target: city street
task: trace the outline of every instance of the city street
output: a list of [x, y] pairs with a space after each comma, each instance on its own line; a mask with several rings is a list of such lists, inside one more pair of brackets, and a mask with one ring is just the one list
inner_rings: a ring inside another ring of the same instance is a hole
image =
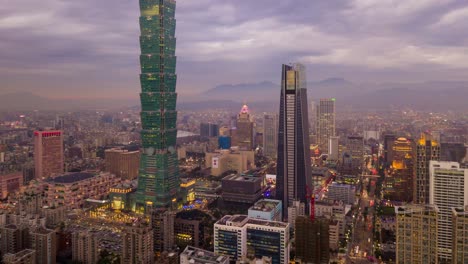
[[[373, 177], [362, 176], [363, 187], [360, 199], [358, 203], [359, 207], [357, 213], [355, 214], [353, 226], [353, 235], [351, 241], [348, 246], [348, 256], [346, 263], [371, 263], [367, 256], [372, 256], [373, 248], [373, 234], [372, 230], [373, 228], [374, 206], [374, 196], [376, 179]], [[367, 192], [369, 187], [370, 192]]]

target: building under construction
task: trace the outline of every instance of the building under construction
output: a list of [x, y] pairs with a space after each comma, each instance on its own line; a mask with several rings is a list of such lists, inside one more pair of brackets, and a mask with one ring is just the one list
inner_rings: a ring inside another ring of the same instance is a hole
[[323, 264], [329, 263], [329, 220], [324, 218], [319, 218], [312, 221], [309, 217], [303, 216], [296, 217], [295, 228], [295, 236], [296, 258], [299, 262], [306, 263]]

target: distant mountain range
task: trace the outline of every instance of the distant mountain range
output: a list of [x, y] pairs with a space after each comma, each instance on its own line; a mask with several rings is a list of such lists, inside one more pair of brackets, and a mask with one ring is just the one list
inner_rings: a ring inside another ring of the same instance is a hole
[[[378, 109], [385, 110], [406, 107], [422, 110], [444, 111], [443, 110], [468, 111], [468, 82], [441, 81], [414, 83], [367, 83], [359, 84], [353, 83], [341, 78], [331, 78], [317, 82], [311, 82], [307, 83], [309, 100], [313, 100], [317, 101], [321, 98], [337, 98], [337, 109], [352, 109], [359, 110], [363, 109], [378, 110]], [[280, 85], [270, 82], [262, 82], [250, 84], [239, 84], [221, 85], [200, 94], [197, 98], [192, 97], [191, 101], [205, 101], [229, 100], [240, 103], [244, 102], [257, 104], [259, 102], [265, 103], [270, 102], [277, 107], [279, 103], [280, 89]]]
[[51, 99], [27, 92], [19, 92], [17, 93], [0, 94], [0, 110], [55, 110], [59, 111], [64, 110], [81, 110], [86, 109], [90, 110], [105, 109], [113, 109], [126, 107], [139, 104], [137, 99], [105, 99], [101, 98], [85, 99]]
[[[400, 109], [406, 107], [418, 110], [441, 111], [449, 110], [456, 111], [468, 111], [468, 82], [444, 81], [413, 83], [366, 83], [356, 84], [341, 78], [332, 78], [317, 82], [311, 82], [307, 83], [309, 100], [316, 101], [321, 98], [337, 98], [337, 110], [379, 110]], [[179, 95], [178, 109], [185, 110], [220, 109], [239, 110], [241, 104], [245, 102], [252, 105], [251, 109], [258, 111], [276, 111], [279, 105], [280, 85], [267, 81], [256, 83], [234, 84], [220, 85], [194, 96]], [[21, 93], [0, 94], [0, 110], [60, 110], [97, 109], [113, 109], [139, 105], [139, 100], [135, 98], [123, 99], [50, 99], [33, 94]]]

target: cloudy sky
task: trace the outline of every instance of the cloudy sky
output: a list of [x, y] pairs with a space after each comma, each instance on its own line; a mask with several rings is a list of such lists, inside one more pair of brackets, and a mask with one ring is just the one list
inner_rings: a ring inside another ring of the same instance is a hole
[[[266, 80], [278, 83], [282, 63], [300, 61], [307, 65], [309, 80], [319, 80], [331, 77], [341, 77], [354, 82], [415, 82], [433, 80], [468, 80], [468, 1], [458, 0], [177, 0], [177, 19], [178, 91], [183, 94], [194, 94], [221, 84], [257, 82]], [[138, 0], [28, 0], [6, 1], [0, 8], [0, 92], [29, 91], [49, 97], [137, 97], [139, 89]]]

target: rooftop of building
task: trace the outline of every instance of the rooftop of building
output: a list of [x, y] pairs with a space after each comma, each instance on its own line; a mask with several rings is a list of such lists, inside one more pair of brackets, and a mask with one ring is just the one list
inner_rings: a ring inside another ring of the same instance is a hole
[[224, 181], [234, 181], [251, 182], [263, 181], [262, 177], [253, 176], [249, 175], [242, 175], [235, 173], [227, 176], [222, 179]]
[[25, 249], [13, 254], [14, 253], [9, 253], [5, 254], [5, 258], [9, 258], [12, 257], [18, 259], [20, 259], [26, 256], [31, 255], [35, 253], [35, 250], [31, 249]]
[[237, 146], [233, 146], [229, 149], [217, 149], [212, 152], [206, 152], [211, 154], [215, 157], [220, 157], [224, 155], [241, 155], [245, 153], [249, 153], [249, 152], [253, 154], [255, 152], [252, 150], [248, 150], [240, 148]]
[[105, 150], [106, 153], [111, 152], [125, 154], [133, 154], [141, 152], [138, 150], [134, 150], [122, 148], [112, 148]]
[[431, 135], [428, 133], [422, 133], [420, 138], [418, 141], [419, 146], [430, 146], [434, 147], [439, 146], [439, 142]]
[[326, 206], [331, 206], [329, 207], [338, 206], [342, 206], [344, 207], [345, 205], [343, 201], [339, 201], [325, 200], [319, 200], [321, 201], [317, 201], [316, 200], [315, 205]]
[[7, 229], [12, 229], [13, 230], [18, 228], [18, 226], [14, 224], [7, 224], [9, 225], [5, 225], [4, 228]]
[[217, 222], [216, 223], [216, 224], [221, 225], [232, 226], [236, 226], [240, 227], [244, 226], [248, 224], [266, 226], [270, 227], [285, 228], [289, 226], [289, 224], [287, 223], [275, 221], [268, 221], [266, 220], [249, 218], [247, 215], [226, 215]]
[[334, 187], [349, 188], [355, 188], [355, 186], [350, 184], [342, 183], [340, 183], [335, 181], [331, 183], [330, 187]]
[[312, 175], [315, 176], [323, 176], [327, 175], [328, 177], [329, 172], [329, 168], [323, 167], [312, 167], [311, 172]]
[[23, 173], [20, 171], [15, 170], [17, 169], [10, 170], [4, 169], [6, 170], [2, 170], [1, 165], [0, 168], [0, 178], [3, 179], [17, 178], [21, 178], [23, 177]]
[[197, 181], [194, 186], [194, 189], [199, 190], [199, 191], [204, 190], [210, 191], [216, 190], [222, 187], [221, 184], [221, 182], [217, 181]]
[[262, 200], [260, 200], [252, 206], [249, 210], [261, 211], [266, 212], [270, 212], [276, 209], [281, 203], [282, 202], [278, 200], [264, 199]]
[[363, 137], [361, 136], [348, 136], [348, 139], [355, 140], [363, 140]]
[[261, 172], [264, 171], [264, 168], [253, 168], [255, 169], [251, 169], [247, 171], [242, 172], [241, 175], [242, 176], [258, 176], [263, 173]]
[[190, 246], [187, 246], [181, 255], [185, 255], [186, 256], [190, 259], [190, 263], [193, 264], [209, 264], [224, 263], [228, 261], [229, 257], [221, 255], [216, 254], [210, 251], [208, 251]]
[[55, 233], [55, 231], [53, 230], [47, 229], [42, 227], [38, 227], [40, 228], [37, 228], [30, 233], [37, 234], [41, 234], [45, 235], [53, 233]]
[[187, 137], [198, 136], [197, 134], [187, 131], [178, 130], [177, 133], [177, 138], [182, 138]]
[[438, 214], [439, 210], [438, 207], [435, 205], [408, 205], [406, 206], [396, 206], [395, 209], [395, 213], [398, 215], [406, 214], [411, 213], [430, 212], [437, 212]]
[[466, 168], [466, 164], [452, 161], [435, 161], [431, 160], [430, 163], [430, 167], [432, 167], [436, 170], [435, 171], [454, 170], [459, 170], [461, 171]]
[[48, 182], [53, 183], [59, 183], [66, 184], [73, 183], [89, 179], [95, 177], [95, 174], [83, 172], [75, 172], [77, 173], [73, 173], [65, 174], [65, 175], [54, 178], [48, 180]]
[[118, 184], [112, 187], [113, 189], [120, 190], [136, 189], [138, 185], [138, 181], [137, 180], [134, 180], [130, 181], [125, 181]]
[[34, 135], [37, 136], [41, 136], [45, 137], [52, 136], [61, 136], [63, 134], [61, 130], [47, 130], [43, 131], [34, 131]]
[[288, 227], [289, 224], [284, 222], [274, 221], [268, 221], [260, 219], [253, 219], [249, 218], [247, 222], [247, 224], [252, 224], [264, 226], [273, 227], [284, 228]]
[[468, 217], [468, 206], [466, 206], [464, 207], [452, 208], [452, 213], [457, 216], [461, 216]]

